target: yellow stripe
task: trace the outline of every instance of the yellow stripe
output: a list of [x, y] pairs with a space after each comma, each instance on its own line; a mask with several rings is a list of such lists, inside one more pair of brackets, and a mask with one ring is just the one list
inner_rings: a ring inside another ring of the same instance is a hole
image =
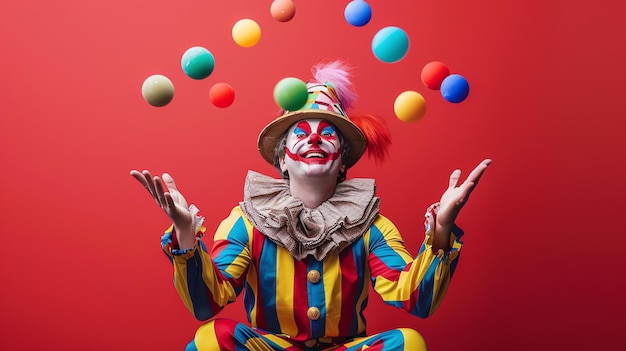
[[[225, 271], [233, 277], [238, 278], [243, 274], [248, 267], [252, 255], [251, 251], [251, 247], [253, 227], [251, 223], [242, 215], [239, 206], [232, 213], [242, 217], [245, 226], [248, 237], [247, 245], [240, 254], [241, 256], [239, 257], [229, 265]], [[233, 222], [229, 224], [232, 228]], [[243, 256], [246, 259], [242, 259]]]
[[325, 335], [332, 336], [339, 336], [339, 321], [341, 317], [342, 299], [341, 273], [339, 256], [337, 254], [333, 254], [326, 257], [323, 264], [324, 289], [326, 305], [326, 312]]
[[404, 344], [404, 350], [417, 351], [427, 351], [426, 343], [423, 336], [416, 331], [412, 329], [408, 328], [398, 328], [397, 330], [403, 334]]
[[433, 297], [430, 310], [431, 314], [437, 309], [442, 302], [445, 295], [449, 286], [451, 278], [450, 272], [449, 265], [445, 263], [441, 263], [437, 269], [435, 279], [436, 280], [433, 291]]
[[[209, 254], [198, 248], [202, 259], [203, 281], [213, 296], [215, 303], [224, 307], [227, 303], [232, 302], [236, 299], [236, 295], [234, 289], [230, 283], [226, 282], [222, 283], [218, 283], [215, 270]], [[227, 218], [221, 222], [214, 236], [214, 240], [226, 240], [233, 225], [241, 216], [241, 211], [239, 207], [235, 207]], [[230, 265], [226, 271], [234, 277], [239, 278], [248, 264], [243, 258], [237, 260]], [[244, 222], [247, 230], [251, 228], [250, 222]], [[244, 251], [244, 257], [247, 252], [249, 259], [249, 245]], [[249, 243], [251, 236], [251, 231], [248, 230]]]
[[381, 276], [376, 277], [376, 290], [385, 301], [407, 301], [412, 293], [416, 290], [420, 283], [423, 279], [435, 256], [430, 249], [426, 249], [421, 253], [413, 263], [409, 271], [401, 272], [397, 281], [387, 279]]
[[188, 288], [187, 275], [187, 270], [188, 260], [197, 253], [201, 256], [202, 266], [202, 278], [204, 283], [207, 287], [212, 295], [215, 303], [221, 306], [225, 306], [228, 302], [232, 302], [235, 298], [235, 293], [233, 287], [227, 283], [220, 284], [216, 278], [216, 273], [211, 259], [208, 253], [201, 249], [197, 244], [194, 249], [189, 251], [182, 255], [173, 256], [174, 268], [174, 281], [176, 289], [183, 302], [190, 312], [194, 313], [192, 304]]
[[215, 233], [214, 238], [215, 241], [219, 240], [223, 240], [227, 239], [230, 230], [234, 224], [242, 215], [241, 211], [238, 207], [234, 207], [228, 217], [223, 220], [218, 227]]
[[281, 247], [278, 247], [276, 261], [276, 267], [280, 267], [276, 281], [276, 311], [279, 323], [282, 333], [289, 335], [296, 335], [298, 331], [297, 328], [293, 311], [294, 311], [293, 298], [292, 294], [286, 293], [284, 292], [294, 291], [294, 280], [295, 272], [294, 263], [295, 261], [289, 251]]
[[234, 289], [231, 284], [227, 282], [219, 283], [216, 274], [213, 264], [209, 256], [209, 254], [200, 249], [198, 249], [202, 258], [202, 277], [205, 284], [208, 288], [213, 297], [214, 302], [221, 306], [225, 306], [226, 304], [235, 300], [236, 296]]
[[[249, 315], [250, 321], [252, 326], [255, 327], [258, 325], [256, 320], [258, 300], [258, 289], [256, 288], [258, 285], [258, 278], [256, 273], [256, 269], [253, 265], [252, 261], [249, 261], [249, 265], [247, 274], [246, 279], [249, 285], [255, 293], [254, 297], [255, 301]], [[251, 251], [252, 243], [253, 227], [251, 223], [247, 220], [239, 206], [236, 206], [232, 211], [231, 216], [243, 218], [244, 222], [248, 235], [248, 244], [246, 249], [249, 257], [251, 257], [252, 253]], [[234, 270], [229, 269], [232, 268], [227, 269], [228, 274], [233, 274]], [[242, 273], [239, 273], [238, 277]], [[230, 225], [232, 226], [232, 222]]]
[[254, 337], [247, 339], [245, 345], [247, 350], [264, 351], [274, 351], [274, 348], [269, 345], [266, 341], [259, 337]]
[[286, 340], [276, 335], [271, 334], [267, 334], [263, 336], [267, 339], [268, 339], [276, 344], [281, 347], [286, 349], [293, 346], [293, 344]]
[[213, 350], [217, 345], [217, 340], [214, 327], [214, 322], [210, 321], [197, 329], [194, 339], [194, 342], [198, 350], [199, 351], [206, 351]]
[[189, 292], [187, 288], [187, 272], [186, 259], [181, 256], [174, 256], [174, 284], [177, 291], [186, 308], [193, 314], [194, 313], [193, 308]]

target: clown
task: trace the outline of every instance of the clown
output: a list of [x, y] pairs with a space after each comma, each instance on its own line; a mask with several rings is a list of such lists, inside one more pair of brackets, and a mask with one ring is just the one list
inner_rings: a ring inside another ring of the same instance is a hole
[[[489, 158], [480, 163], [460, 185], [460, 170], [452, 172], [448, 186], [439, 201], [427, 209], [425, 217], [425, 238], [417, 255], [413, 257], [404, 246], [402, 237], [392, 222], [380, 213], [373, 179], [346, 179], [347, 170], [359, 160], [366, 150], [379, 159], [384, 158], [390, 140], [389, 133], [378, 119], [368, 116], [348, 116], [346, 110], [357, 100], [350, 82], [349, 67], [340, 62], [316, 65], [313, 70], [314, 79], [307, 83], [309, 101], [298, 111], [285, 111], [261, 131], [258, 141], [260, 155], [280, 172], [280, 180], [250, 170], [246, 177], [243, 199], [220, 224], [215, 234], [212, 248], [206, 249], [202, 239], [205, 229], [198, 208], [187, 203], [170, 175], [154, 176], [148, 171], [131, 170], [131, 175], [145, 187], [173, 222], [162, 238], [162, 248], [173, 264], [175, 286], [184, 304], [198, 320], [209, 320], [198, 329], [193, 340], [187, 346], [186, 351], [234, 350], [426, 350], [425, 342], [417, 331], [406, 328], [395, 329], [372, 335], [366, 334], [366, 322], [363, 315], [371, 285], [386, 303], [423, 318], [432, 314], [440, 304], [448, 288], [462, 245], [459, 239], [463, 233], [455, 224], [455, 219], [490, 162]], [[234, 301], [243, 291], [248, 323], [214, 317], [228, 304]]]

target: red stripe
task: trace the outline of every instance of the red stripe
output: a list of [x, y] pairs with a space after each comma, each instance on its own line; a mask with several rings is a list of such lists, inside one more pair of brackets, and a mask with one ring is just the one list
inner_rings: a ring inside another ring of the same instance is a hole
[[235, 350], [236, 348], [234, 333], [236, 327], [238, 322], [228, 319], [216, 319], [213, 323], [215, 334], [220, 350]]
[[294, 316], [298, 332], [297, 336], [292, 336], [293, 339], [300, 341], [304, 341], [309, 339], [310, 329], [310, 322], [307, 315], [308, 305], [309, 305], [307, 287], [308, 282], [306, 277], [308, 272], [307, 265], [305, 260], [298, 261], [294, 259], [294, 277], [297, 277], [294, 280], [293, 294]]
[[384, 348], [384, 339], [381, 338], [377, 340], [366, 350], [371, 351], [382, 351]]
[[260, 257], [261, 253], [266, 237], [262, 234], [255, 228], [253, 230], [253, 239], [252, 252], [251, 254], [254, 266], [256, 270], [257, 278], [257, 286], [250, 288], [256, 292], [255, 300], [256, 314], [256, 323], [258, 327], [264, 329], [268, 329], [265, 320], [263, 305], [260, 294], [260, 287], [258, 286], [260, 278], [258, 257]]
[[228, 246], [228, 241], [224, 239], [220, 239], [222, 240], [216, 240], [213, 245], [211, 249], [211, 258], [213, 258], [213, 259], [218, 256], [221, 251]]
[[341, 280], [342, 291], [341, 318], [338, 325], [339, 335], [350, 335], [351, 330], [350, 329], [355, 309], [355, 303], [357, 300], [357, 291], [356, 291], [358, 276], [356, 270], [356, 265], [353, 253], [352, 246], [349, 246], [340, 253]]
[[383, 277], [388, 280], [393, 281], [398, 281], [400, 276], [401, 271], [393, 270], [389, 269], [389, 267], [380, 259], [376, 255], [372, 253], [369, 257], [369, 263], [371, 270], [372, 276], [379, 276]]
[[[415, 289], [410, 295], [409, 300], [403, 302], [404, 308], [408, 311], [410, 311], [413, 306], [415, 306], [417, 301], [419, 289]], [[411, 267], [413, 265], [414, 261], [412, 261], [405, 267], [405, 271], [409, 272], [408, 271]]]

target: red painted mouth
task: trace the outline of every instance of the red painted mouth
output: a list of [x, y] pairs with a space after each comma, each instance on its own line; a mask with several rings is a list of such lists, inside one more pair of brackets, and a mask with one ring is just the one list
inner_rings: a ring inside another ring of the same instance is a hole
[[334, 153], [330, 154], [324, 151], [318, 147], [314, 147], [301, 154], [295, 154], [291, 152], [288, 148], [285, 148], [286, 155], [292, 160], [302, 162], [308, 164], [323, 164], [339, 159], [341, 155], [341, 151]]
[[321, 164], [325, 163], [329, 161], [329, 154], [318, 148], [312, 148], [300, 155], [298, 155], [298, 160], [305, 163], [310, 164]]

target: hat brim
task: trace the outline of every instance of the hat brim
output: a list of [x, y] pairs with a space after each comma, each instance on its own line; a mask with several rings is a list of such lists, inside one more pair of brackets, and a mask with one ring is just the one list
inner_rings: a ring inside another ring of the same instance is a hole
[[348, 169], [352, 166], [360, 159], [367, 146], [367, 141], [363, 133], [355, 124], [345, 117], [331, 111], [317, 110], [300, 110], [287, 113], [279, 117], [267, 125], [260, 133], [258, 139], [258, 148], [261, 155], [267, 162], [273, 165], [275, 147], [280, 138], [290, 127], [294, 123], [300, 120], [309, 119], [323, 119], [329, 121], [337, 128], [349, 145], [349, 149], [344, 161]]

